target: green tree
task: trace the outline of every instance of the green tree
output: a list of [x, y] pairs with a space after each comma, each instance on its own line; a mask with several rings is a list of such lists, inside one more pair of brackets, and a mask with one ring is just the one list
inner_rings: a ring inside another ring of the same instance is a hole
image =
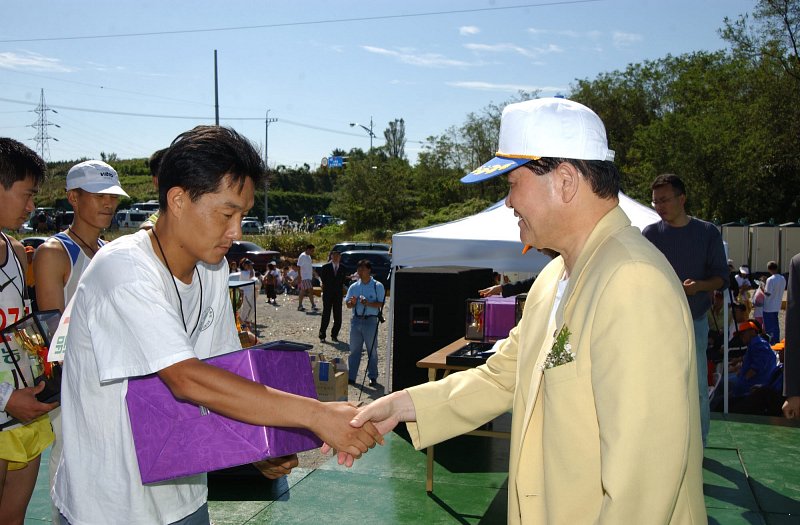
[[405, 124], [402, 118], [389, 122], [388, 126], [384, 131], [385, 143], [384, 148], [387, 154], [390, 158], [403, 159], [405, 158], [405, 146], [406, 142], [405, 133]]
[[411, 169], [408, 163], [401, 159], [391, 159], [376, 162], [376, 157], [349, 162], [344, 174], [340, 177], [338, 186], [334, 192], [330, 209], [333, 214], [347, 220], [347, 228], [352, 231], [375, 231], [396, 230], [407, 222], [412, 212], [413, 199], [409, 191]]

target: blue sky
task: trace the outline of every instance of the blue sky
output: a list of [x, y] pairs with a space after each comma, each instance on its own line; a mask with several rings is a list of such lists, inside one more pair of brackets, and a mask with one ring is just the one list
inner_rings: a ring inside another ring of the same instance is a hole
[[367, 133], [349, 122], [369, 125], [371, 117], [379, 146], [388, 122], [399, 117], [406, 121], [407, 154], [413, 161], [422, 141], [464, 121], [466, 114], [506, 100], [520, 90], [540, 90], [544, 96], [568, 92], [575, 79], [593, 79], [600, 73], [623, 69], [629, 64], [699, 50], [717, 50], [727, 46], [717, 35], [725, 16], [734, 18], [753, 9], [753, 0], [617, 0], [542, 2], [519, 0], [402, 1], [207, 1], [4, 0], [0, 28], [0, 135], [20, 139], [33, 148], [40, 89], [44, 89], [46, 104], [59, 113], [48, 112], [49, 128], [51, 161], [99, 157], [101, 151], [124, 158], [145, 157], [191, 126], [214, 123], [213, 52], [218, 51], [220, 123], [234, 127], [264, 149], [266, 112], [279, 120], [268, 127], [269, 166], [309, 164], [314, 167], [335, 148], [370, 147]]

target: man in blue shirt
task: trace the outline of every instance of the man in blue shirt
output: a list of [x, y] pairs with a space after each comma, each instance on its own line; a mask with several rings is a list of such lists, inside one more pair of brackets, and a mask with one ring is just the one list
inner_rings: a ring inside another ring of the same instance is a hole
[[755, 385], [768, 385], [777, 366], [777, 361], [775, 353], [771, 348], [768, 342], [759, 334], [760, 330], [752, 321], [747, 321], [739, 325], [739, 331], [743, 342], [748, 346], [740, 368], [736, 374], [729, 379], [731, 398], [747, 396]]
[[728, 286], [729, 272], [720, 233], [714, 225], [688, 215], [685, 210], [687, 198], [685, 186], [679, 177], [673, 174], [664, 174], [658, 176], [651, 185], [652, 193], [652, 204], [662, 220], [646, 227], [642, 234], [664, 254], [682, 283], [694, 321], [695, 342], [702, 436], [705, 445], [710, 423], [706, 353], [709, 329], [707, 315], [711, 305], [711, 291], [724, 289]]
[[371, 262], [365, 258], [358, 262], [356, 272], [359, 279], [349, 287], [345, 300], [346, 307], [353, 310], [350, 331], [350, 352], [348, 361], [349, 371], [349, 384], [355, 384], [360, 364], [362, 349], [366, 345], [368, 358], [367, 369], [367, 374], [370, 380], [370, 387], [378, 388], [377, 339], [378, 321], [385, 298], [385, 292], [383, 284], [375, 280], [371, 275]]

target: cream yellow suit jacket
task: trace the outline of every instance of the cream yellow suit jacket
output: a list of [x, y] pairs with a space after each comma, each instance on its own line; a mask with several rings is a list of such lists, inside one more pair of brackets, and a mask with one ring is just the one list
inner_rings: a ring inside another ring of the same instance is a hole
[[[409, 389], [416, 411], [417, 422], [408, 424], [414, 444], [418, 449], [469, 431], [512, 408], [513, 412], [508, 490], [508, 523], [573, 525], [587, 523], [631, 524], [702, 524], [707, 522], [702, 489], [702, 452], [692, 320], [681, 284], [665, 257], [641, 235], [618, 206], [598, 223], [578, 258], [552, 323], [550, 319], [558, 283], [566, 271], [560, 257], [551, 262], [537, 278], [527, 298], [523, 318], [484, 366]], [[542, 362], [552, 346], [555, 333], [565, 324], [571, 332], [570, 342], [576, 361], [543, 371]]]

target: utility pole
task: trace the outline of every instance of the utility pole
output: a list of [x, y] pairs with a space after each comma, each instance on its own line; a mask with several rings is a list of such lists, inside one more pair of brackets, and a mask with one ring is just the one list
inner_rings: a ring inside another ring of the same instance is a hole
[[60, 128], [57, 124], [48, 122], [47, 114], [48, 110], [54, 113], [59, 113], [55, 110], [47, 107], [44, 95], [44, 90], [41, 88], [40, 96], [40, 100], [39, 104], [34, 111], [38, 114], [37, 123], [29, 125], [36, 130], [36, 135], [33, 139], [37, 144], [36, 148], [41, 158], [46, 162], [50, 162], [49, 140], [59, 141], [54, 137], [50, 137], [48, 131], [48, 126], [54, 126]]
[[265, 125], [265, 166], [266, 174], [265, 178], [264, 211], [264, 224], [266, 228], [266, 224], [268, 213], [268, 200], [269, 178], [268, 151], [268, 131], [270, 123], [278, 122], [278, 118], [270, 118], [269, 115], [270, 109], [266, 110]]
[[219, 124], [219, 113], [218, 90], [218, 80], [217, 57], [217, 51], [215, 48], [214, 53], [214, 78], [215, 100], [215, 124], [218, 128]]

